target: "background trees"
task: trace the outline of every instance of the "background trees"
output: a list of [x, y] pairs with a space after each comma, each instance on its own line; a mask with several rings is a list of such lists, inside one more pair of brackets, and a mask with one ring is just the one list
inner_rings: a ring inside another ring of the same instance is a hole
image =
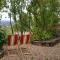
[[6, 7], [6, 0], [0, 0], [0, 11], [5, 5]]
[[57, 0], [32, 0], [31, 2], [31, 6], [30, 4], [27, 10], [28, 10], [28, 12], [32, 13], [33, 16], [34, 26], [32, 27], [33, 39], [38, 40], [44, 40], [48, 39], [52, 37], [54, 37], [55, 33], [55, 29], [52, 28], [59, 22], [58, 14], [57, 16], [58, 10], [57, 12], [59, 5], [59, 4]]
[[15, 23], [16, 31], [18, 31], [17, 24], [17, 18], [16, 17], [17, 13], [17, 9], [20, 2], [20, 0], [10, 0], [11, 5], [10, 10], [11, 12]]
[[14, 27], [16, 32], [21, 31], [22, 34], [24, 31], [28, 31], [29, 29], [29, 18], [28, 14], [24, 12], [24, 11], [26, 7], [26, 0], [10, 0], [11, 4], [11, 10], [10, 10], [12, 14], [15, 24], [15, 26]]

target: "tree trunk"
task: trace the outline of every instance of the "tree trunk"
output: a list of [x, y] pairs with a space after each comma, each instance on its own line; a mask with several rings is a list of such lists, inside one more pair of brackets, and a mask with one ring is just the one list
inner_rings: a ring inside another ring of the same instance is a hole
[[17, 33], [18, 31], [17, 21], [16, 18], [16, 14], [14, 14], [14, 18], [16, 29]]
[[10, 15], [10, 22], [12, 33], [13, 34], [14, 34], [12, 25], [11, 18], [11, 13]]

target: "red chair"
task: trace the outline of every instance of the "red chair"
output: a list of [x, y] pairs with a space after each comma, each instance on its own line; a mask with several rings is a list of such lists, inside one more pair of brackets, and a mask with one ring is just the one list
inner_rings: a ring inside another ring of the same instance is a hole
[[30, 54], [31, 54], [30, 49], [31, 49], [30, 46], [30, 32], [25, 32], [25, 33], [21, 35], [19, 39], [20, 41], [20, 50], [23, 52], [24, 49], [26, 52], [24, 52], [24, 54], [22, 53], [24, 55], [25, 54]]
[[6, 51], [9, 57], [11, 55], [14, 56], [16, 54], [18, 54], [18, 35], [8, 35], [8, 43], [6, 47], [7, 48]]

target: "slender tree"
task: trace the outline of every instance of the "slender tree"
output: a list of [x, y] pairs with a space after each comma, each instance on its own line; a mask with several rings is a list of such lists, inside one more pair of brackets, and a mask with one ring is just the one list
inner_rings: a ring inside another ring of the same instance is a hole
[[[11, 10], [15, 23], [15, 24], [17, 31], [20, 30], [22, 34], [24, 30], [25, 31], [29, 29], [27, 29], [28, 26], [28, 22], [27, 24], [28, 20], [27, 21], [28, 17], [27, 13], [23, 13], [25, 12], [23, 11], [26, 7], [26, 1], [24, 0], [11, 0]], [[18, 18], [19, 22], [18, 20], [19, 23], [17, 23], [17, 17]], [[18, 15], [19, 17], [16, 16]], [[19, 27], [17, 26], [20, 25]], [[19, 30], [19, 28], [20, 28], [20, 29]]]
[[15, 24], [16, 28], [16, 31], [18, 31], [17, 24], [16, 25], [17, 19], [16, 20], [17, 10], [17, 6], [16, 2], [19, 2], [16, 0], [10, 0], [11, 6], [11, 10], [10, 10], [12, 13]]
[[20, 27], [21, 35], [24, 31], [27, 32], [25, 31], [30, 31], [31, 27], [31, 13], [28, 12], [25, 13], [25, 11], [22, 11], [26, 9], [27, 12], [27, 10], [27, 8], [29, 4], [25, 3], [29, 1], [25, 0], [21, 0], [21, 5], [18, 7], [22, 8], [17, 10], [20, 10], [18, 11], [19, 17]]
[[[24, 7], [23, 5], [24, 1], [25, 0], [13, 0], [9, 1], [11, 2], [11, 10], [15, 23], [16, 28], [17, 32], [19, 28], [18, 29], [17, 18], [19, 18], [20, 25], [21, 27], [20, 28], [21, 30], [20, 31], [22, 32], [22, 21], [21, 23], [22, 19], [22, 16], [21, 18], [22, 14], [22, 11]], [[18, 14], [19, 17], [17, 17]]]
[[10, 20], [11, 30], [12, 34], [14, 34], [12, 23], [11, 18], [11, 13], [9, 13]]

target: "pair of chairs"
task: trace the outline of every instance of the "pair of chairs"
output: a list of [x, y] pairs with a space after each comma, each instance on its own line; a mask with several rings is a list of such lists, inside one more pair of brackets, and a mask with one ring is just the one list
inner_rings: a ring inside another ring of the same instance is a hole
[[6, 47], [5, 50], [8, 56], [14, 56], [15, 54], [20, 55], [18, 54], [21, 46], [25, 47], [23, 46], [29, 44], [30, 40], [30, 34], [29, 33], [27, 34], [23, 35], [25, 34], [19, 36], [18, 34], [12, 35], [8, 35], [8, 42]]

